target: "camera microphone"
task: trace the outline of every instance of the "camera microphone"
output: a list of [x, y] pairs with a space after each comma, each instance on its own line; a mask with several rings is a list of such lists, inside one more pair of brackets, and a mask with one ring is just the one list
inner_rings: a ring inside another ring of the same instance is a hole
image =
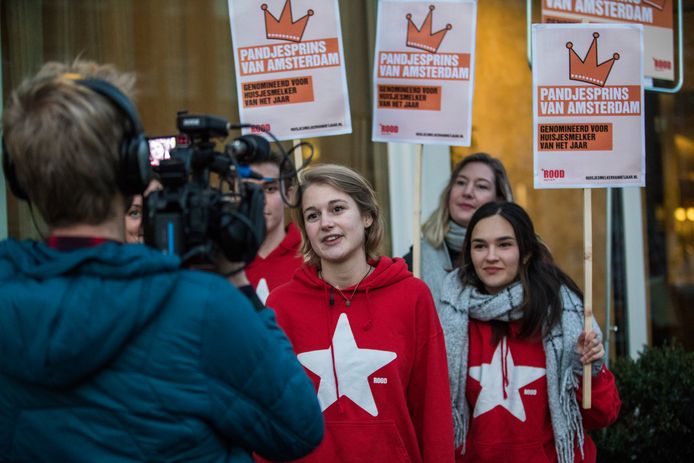
[[185, 112], [179, 112], [177, 116], [177, 126], [180, 132], [188, 135], [193, 138], [203, 137], [209, 140], [210, 137], [219, 136], [227, 137], [231, 124], [223, 118], [218, 116], [204, 115], [190, 115]]
[[239, 164], [251, 164], [257, 152], [266, 154], [270, 152], [270, 145], [267, 139], [261, 136], [253, 134], [247, 134], [233, 140], [229, 146], [234, 156], [236, 157]]
[[250, 166], [245, 165], [241, 165], [237, 167], [237, 171], [239, 175], [242, 179], [247, 179], [266, 180], [264, 177], [251, 169]]

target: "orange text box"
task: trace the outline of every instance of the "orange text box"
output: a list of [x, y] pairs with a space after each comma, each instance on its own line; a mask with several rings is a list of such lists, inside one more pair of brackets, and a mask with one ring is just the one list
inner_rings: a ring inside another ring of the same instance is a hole
[[637, 85], [609, 86], [602, 87], [591, 85], [580, 85], [576, 86], [538, 86], [537, 108], [539, 116], [636, 116], [641, 114], [641, 87]]
[[319, 40], [307, 41], [299, 43], [267, 45], [239, 48], [237, 57], [241, 76], [275, 73], [339, 66], [341, 65], [338, 38], [328, 38]]
[[309, 102], [314, 101], [313, 83], [311, 75], [293, 78], [274, 80], [247, 82], [242, 84], [242, 90], [243, 106], [248, 108], [255, 107], [260, 107]]
[[[604, 22], [612, 22], [633, 23], [672, 29], [673, 25], [673, 5], [668, 0], [643, 0], [631, 3], [615, 1], [599, 0], [591, 2], [572, 0], [571, 4], [564, 3], [561, 7], [548, 5], [548, 3], [560, 3], [558, 2], [543, 2], [542, 13], [542, 22], [583, 22], [583, 19], [595, 19]], [[560, 20], [557, 16], [564, 17]], [[553, 14], [554, 18], [550, 19]]]
[[393, 85], [378, 85], [378, 108], [401, 109], [426, 110], [435, 110], [437, 111], [441, 109], [441, 98], [442, 88], [439, 86], [415, 86]]
[[401, 52], [380, 51], [378, 61], [378, 78], [392, 78], [438, 80], [456, 80], [465, 81], [470, 79], [470, 62], [471, 58], [469, 53], [441, 53]]
[[586, 123], [584, 124], [538, 124], [538, 151], [611, 151], [613, 146], [613, 123]]

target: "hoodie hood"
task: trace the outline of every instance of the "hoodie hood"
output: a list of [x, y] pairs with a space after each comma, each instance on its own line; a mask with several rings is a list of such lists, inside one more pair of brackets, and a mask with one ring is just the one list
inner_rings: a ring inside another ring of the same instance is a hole
[[[406, 262], [401, 258], [393, 258], [383, 256], [376, 260], [368, 262], [375, 267], [371, 274], [362, 281], [356, 291], [356, 293], [369, 292], [392, 285], [412, 276], [411, 272], [408, 271]], [[319, 289], [326, 288], [332, 288], [330, 284], [321, 279], [318, 275], [318, 268], [309, 264], [304, 264], [295, 274], [294, 278], [300, 283], [306, 287]], [[346, 292], [355, 288], [353, 286], [342, 290]]]
[[177, 257], [167, 256], [142, 245], [123, 245], [111, 242], [67, 252], [53, 249], [39, 242], [6, 240], [0, 243], [0, 372], [34, 384], [58, 387], [69, 386], [92, 374], [117, 355], [126, 343], [136, 335], [158, 314], [176, 284], [180, 262]]
[[286, 228], [286, 233], [285, 237], [278, 247], [273, 251], [273, 255], [275, 252], [279, 255], [289, 255], [294, 256], [296, 254], [301, 242], [301, 235], [299, 230], [292, 221]]
[[[295, 277], [300, 280], [304, 279], [303, 283], [307, 286], [314, 286], [321, 289], [328, 305], [333, 306], [336, 297], [346, 298], [345, 294], [349, 294], [348, 307], [357, 298], [364, 296], [364, 305], [367, 315], [367, 321], [361, 326], [364, 331], [370, 330], [373, 324], [375, 314], [370, 297], [376, 291], [386, 288], [412, 276], [411, 272], [408, 271], [406, 262], [401, 258], [392, 258], [383, 256], [368, 263], [375, 268], [364, 280], [353, 286], [338, 291], [330, 284], [320, 278], [316, 267], [305, 265], [296, 272]], [[336, 290], [340, 296], [336, 296]]]

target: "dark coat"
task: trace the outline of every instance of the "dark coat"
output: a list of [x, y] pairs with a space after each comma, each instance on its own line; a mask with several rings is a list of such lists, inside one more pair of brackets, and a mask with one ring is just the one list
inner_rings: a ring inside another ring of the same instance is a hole
[[223, 278], [207, 273], [179, 269], [179, 260], [142, 246], [111, 243], [65, 252], [50, 248], [41, 243], [8, 240], [0, 243], [0, 461], [42, 462], [133, 462], [137, 461], [234, 462], [250, 461], [250, 450], [272, 459], [292, 459], [305, 455], [320, 443], [324, 429], [321, 412], [312, 386], [270, 310], [255, 312], [245, 298]]

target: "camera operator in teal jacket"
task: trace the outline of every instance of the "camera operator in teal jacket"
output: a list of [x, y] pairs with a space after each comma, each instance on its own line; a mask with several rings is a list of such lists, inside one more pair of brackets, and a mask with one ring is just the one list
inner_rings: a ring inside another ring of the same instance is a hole
[[51, 62], [14, 92], [3, 115], [4, 168], [10, 188], [40, 212], [51, 231], [45, 242], [6, 240], [0, 244], [0, 462], [249, 462], [251, 451], [273, 460], [296, 459], [309, 453], [321, 442], [323, 431], [322, 415], [312, 386], [270, 310], [254, 306], [224, 278], [213, 273], [180, 269], [180, 259], [140, 245], [124, 245], [125, 195], [143, 191], [147, 175], [137, 170], [144, 140], [134, 107], [125, 95], [132, 87], [133, 77], [93, 63], [75, 62], [71, 67]]

